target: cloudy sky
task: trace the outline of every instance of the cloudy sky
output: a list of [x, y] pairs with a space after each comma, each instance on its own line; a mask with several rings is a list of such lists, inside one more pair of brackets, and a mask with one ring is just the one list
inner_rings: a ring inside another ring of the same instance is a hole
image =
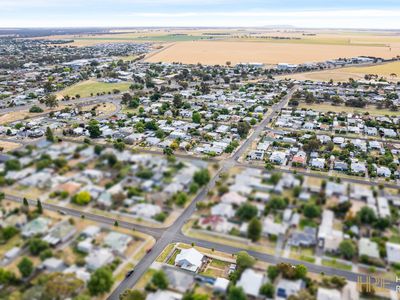
[[0, 27], [70, 27], [95, 26], [99, 27], [132, 26], [254, 26], [287, 25], [302, 27], [353, 28], [400, 29], [400, 0], [299, 0], [150, 0], [0, 0]]

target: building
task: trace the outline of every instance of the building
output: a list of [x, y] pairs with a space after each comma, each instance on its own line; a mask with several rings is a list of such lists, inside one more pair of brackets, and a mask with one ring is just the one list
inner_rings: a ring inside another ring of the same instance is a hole
[[300, 290], [304, 288], [304, 283], [303, 281], [299, 279], [294, 281], [285, 279], [281, 278], [283, 279], [280, 279], [276, 287], [276, 296], [279, 300], [280, 298], [287, 299], [289, 296], [297, 294]]
[[239, 281], [238, 281], [236, 285], [237, 287], [241, 287], [246, 294], [246, 295], [254, 297], [258, 297], [259, 293], [259, 291], [264, 281], [264, 275], [260, 273], [255, 272], [253, 269], [247, 268], [242, 274]]
[[180, 253], [176, 256], [175, 263], [175, 265], [183, 269], [193, 272], [198, 272], [201, 267], [203, 263], [203, 261], [204, 255], [202, 254], [194, 248], [189, 248], [191, 249], [182, 249]]
[[387, 242], [386, 245], [387, 259], [388, 263], [393, 264], [399, 264], [400, 262], [400, 244], [398, 244]]

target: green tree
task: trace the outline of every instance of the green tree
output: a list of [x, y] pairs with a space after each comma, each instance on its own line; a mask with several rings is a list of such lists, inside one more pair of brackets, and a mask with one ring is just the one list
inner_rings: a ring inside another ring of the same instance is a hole
[[250, 255], [245, 251], [241, 251], [236, 254], [236, 263], [239, 269], [243, 270], [247, 268], [252, 267], [255, 263], [256, 262], [255, 258]]
[[22, 276], [26, 278], [27, 277], [28, 277], [32, 274], [34, 267], [32, 262], [29, 258], [25, 257], [23, 257], [17, 266]]
[[199, 112], [193, 112], [192, 117], [192, 121], [195, 123], [200, 124], [201, 122], [201, 116]]
[[230, 300], [247, 300], [247, 299], [246, 295], [241, 287], [238, 287], [232, 286], [229, 288], [228, 295], [227, 299]]
[[55, 95], [51, 94], [45, 97], [43, 101], [46, 106], [47, 107], [51, 108], [51, 109], [58, 106], [58, 101]]
[[310, 219], [315, 218], [320, 216], [321, 212], [320, 208], [314, 204], [306, 204], [304, 207], [303, 212], [305, 217], [310, 218]]
[[343, 257], [350, 260], [354, 257], [356, 253], [356, 249], [353, 242], [350, 240], [344, 240], [340, 243], [339, 248], [340, 252]]
[[112, 271], [107, 267], [102, 267], [98, 269], [91, 275], [89, 282], [88, 280], [88, 282], [87, 287], [91, 295], [94, 296], [109, 292], [114, 282], [114, 277], [113, 279]]
[[39, 238], [35, 237], [33, 238], [31, 238], [28, 243], [28, 247], [31, 254], [35, 256], [39, 255], [39, 254], [47, 249], [49, 249], [49, 244], [45, 241]]
[[73, 202], [79, 205], [86, 205], [91, 201], [91, 197], [90, 193], [86, 191], [81, 191], [83, 192], [80, 192], [73, 197]]
[[52, 142], [54, 142], [55, 138], [54, 140], [54, 137], [53, 133], [50, 127], [47, 127], [46, 130], [46, 140]]
[[278, 277], [279, 273], [279, 269], [275, 266], [268, 266], [267, 273], [267, 275], [270, 281], [273, 282], [274, 282], [274, 280]]
[[273, 285], [270, 283], [266, 283], [262, 285], [259, 292], [260, 294], [266, 296], [268, 298], [273, 298], [274, 296], [275, 290], [274, 285]]
[[46, 283], [44, 284], [43, 289], [42, 300], [55, 300], [70, 299], [78, 294], [80, 290], [84, 287], [84, 282], [76, 277], [75, 274], [69, 273], [67, 274], [56, 272], [48, 275], [46, 279]]
[[42, 204], [40, 200], [38, 198], [37, 203], [37, 212], [40, 214], [44, 213], [43, 212]]
[[257, 216], [258, 212], [258, 211], [257, 207], [249, 203], [244, 203], [238, 208], [236, 212], [236, 216], [240, 218], [243, 221], [248, 221], [252, 219]]
[[12, 284], [14, 281], [15, 283], [16, 278], [15, 274], [12, 272], [2, 268], [0, 268], [0, 285], [5, 285]]
[[204, 294], [197, 294], [192, 291], [188, 292], [186, 292], [183, 296], [182, 300], [208, 300], [208, 295]]
[[376, 220], [376, 215], [374, 211], [370, 207], [364, 206], [358, 211], [357, 216], [358, 220], [363, 224], [370, 224], [372, 225]]
[[153, 285], [159, 289], [164, 290], [168, 288], [168, 283], [169, 285], [168, 279], [165, 273], [161, 270], [159, 271], [157, 271], [153, 274], [151, 282]]
[[246, 137], [250, 129], [250, 126], [248, 122], [244, 121], [239, 121], [237, 127], [237, 131], [241, 138], [242, 138]]
[[88, 124], [87, 128], [89, 132], [91, 138], [97, 138], [101, 136], [101, 132], [98, 121], [96, 120], [91, 120]]
[[261, 236], [262, 230], [262, 224], [260, 220], [258, 218], [254, 217], [249, 223], [247, 233], [249, 238], [254, 242], [259, 240]]
[[202, 186], [206, 184], [210, 181], [210, 175], [208, 169], [202, 169], [194, 173], [193, 178], [194, 182], [198, 184], [200, 186]]

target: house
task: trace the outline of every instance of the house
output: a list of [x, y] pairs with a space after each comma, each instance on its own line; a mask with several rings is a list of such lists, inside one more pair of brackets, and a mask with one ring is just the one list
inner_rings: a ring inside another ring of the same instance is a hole
[[51, 246], [55, 246], [59, 244], [59, 243], [63, 243], [73, 237], [73, 236], [76, 232], [76, 227], [71, 224], [70, 224], [68, 220], [65, 220], [55, 225], [43, 239], [43, 241], [44, 241], [48, 242]]
[[391, 215], [390, 207], [389, 206], [388, 199], [384, 197], [378, 197], [377, 199], [377, 203], [378, 213], [380, 218], [389, 218]]
[[359, 174], [363, 174], [367, 171], [366, 170], [365, 164], [357, 162], [352, 162], [351, 165], [351, 171], [354, 173]]
[[23, 226], [22, 231], [21, 233], [24, 238], [28, 238], [33, 236], [45, 234], [48, 231], [50, 223], [50, 220], [46, 218], [40, 217], [37, 218], [29, 222], [25, 225]]
[[388, 167], [384, 166], [378, 166], [376, 170], [377, 176], [388, 178], [391, 176], [391, 171]]
[[183, 269], [193, 272], [197, 272], [201, 267], [203, 263], [203, 260], [204, 256], [200, 252], [193, 248], [189, 248], [191, 249], [182, 249], [180, 253], [176, 256], [175, 263], [175, 265]]
[[234, 205], [239, 206], [247, 201], [247, 198], [242, 196], [236, 192], [229, 192], [222, 195], [221, 199], [221, 203], [230, 204]]
[[217, 277], [214, 283], [213, 288], [214, 292], [221, 293], [226, 293], [227, 290], [230, 282], [229, 280], [224, 278], [218, 277]]
[[282, 165], [286, 163], [286, 153], [284, 152], [275, 151], [270, 155], [269, 160], [272, 164], [273, 163], [277, 164]]
[[186, 291], [191, 290], [195, 283], [194, 274], [191, 274], [184, 270], [167, 265], [166, 265], [162, 267], [162, 268], [168, 279], [169, 284], [168, 285], [168, 289], [181, 293], [185, 293]]
[[335, 161], [334, 164], [333, 169], [339, 171], [347, 171], [348, 169], [348, 164], [346, 162], [340, 161]]
[[289, 280], [281, 278], [277, 284], [276, 289], [276, 296], [279, 300], [281, 298], [286, 299], [290, 296], [296, 294], [305, 287], [304, 283], [301, 279], [293, 281], [294, 280]]
[[316, 245], [317, 240], [316, 239], [316, 229], [312, 227], [306, 226], [303, 231], [294, 231], [289, 241], [289, 244], [293, 246], [300, 247], [298, 246], [308, 247]]
[[386, 244], [387, 260], [389, 264], [399, 264], [400, 262], [400, 244], [398, 244], [387, 242]]
[[242, 288], [246, 295], [254, 297], [258, 297], [259, 293], [259, 291], [264, 281], [264, 275], [261, 273], [259, 273], [250, 268], [247, 268], [242, 274], [239, 281], [237, 282], [236, 286]]
[[139, 217], [146, 218], [152, 218], [158, 214], [162, 211], [160, 207], [156, 205], [147, 203], [139, 203], [134, 205], [129, 209], [131, 213]]
[[231, 218], [235, 215], [235, 211], [232, 206], [231, 204], [227, 203], [221, 202], [211, 208], [211, 215], [217, 216], [221, 216], [227, 218]]
[[112, 249], [113, 251], [121, 254], [124, 253], [132, 239], [132, 237], [126, 234], [121, 233], [117, 232], [110, 232], [104, 239], [104, 244], [108, 247]]
[[263, 224], [263, 234], [267, 236], [276, 235], [276, 236], [285, 234], [288, 228], [288, 227], [287, 223], [275, 223], [272, 217], [268, 217], [264, 219]]
[[319, 169], [324, 169], [325, 167], [325, 159], [321, 158], [315, 158], [311, 160], [311, 167]]
[[84, 253], [90, 253], [94, 247], [94, 245], [91, 238], [86, 238], [85, 240], [81, 241], [77, 244], [77, 250], [78, 250]]
[[343, 232], [338, 230], [333, 229], [334, 217], [334, 213], [330, 210], [325, 209], [323, 212], [322, 217], [321, 223], [319, 227], [318, 234], [318, 239], [319, 243], [323, 243], [324, 250], [331, 252], [336, 251], [339, 247], [339, 246], [343, 239]]
[[341, 292], [338, 290], [334, 289], [330, 289], [319, 287], [317, 292], [317, 296], [316, 300], [341, 300], [342, 298]]
[[81, 233], [81, 235], [85, 237], [93, 238], [99, 234], [101, 230], [100, 227], [93, 225], [88, 225]]
[[147, 295], [146, 300], [178, 300], [182, 299], [182, 294], [177, 293], [169, 291], [162, 290], [158, 290], [157, 292], [151, 293]]
[[45, 259], [40, 266], [40, 268], [45, 270], [49, 272], [58, 272], [62, 271], [65, 267], [65, 266], [64, 262], [60, 259], [54, 258], [55, 257], [52, 257]]
[[368, 238], [361, 238], [359, 241], [359, 255], [360, 257], [364, 255], [368, 257], [373, 258], [379, 259], [380, 257], [378, 245], [377, 243], [372, 241]]
[[114, 255], [112, 254], [111, 250], [105, 248], [101, 248], [99, 249], [95, 249], [94, 251], [90, 252], [88, 256], [85, 257], [86, 266], [88, 270], [93, 271], [97, 270], [99, 268], [111, 263], [114, 259]]

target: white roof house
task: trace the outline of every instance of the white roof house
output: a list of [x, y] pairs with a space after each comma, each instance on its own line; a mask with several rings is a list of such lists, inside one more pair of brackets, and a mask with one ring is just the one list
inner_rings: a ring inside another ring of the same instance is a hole
[[380, 257], [378, 245], [376, 242], [374, 242], [367, 238], [361, 238], [359, 241], [359, 256], [365, 255], [372, 258], [377, 258], [379, 259]]
[[276, 298], [279, 299], [283, 298], [284, 299], [288, 298], [289, 296], [297, 294], [304, 286], [304, 282], [300, 279], [295, 281], [291, 280], [283, 279], [284, 278], [280, 279], [276, 287]]
[[388, 242], [386, 243], [387, 261], [390, 263], [400, 263], [400, 244], [397, 244]]
[[178, 300], [182, 299], [182, 295], [178, 293], [176, 293], [169, 291], [158, 290], [157, 292], [148, 294], [146, 298], [146, 300]]
[[85, 257], [86, 265], [88, 270], [93, 270], [93, 271], [110, 263], [114, 260], [114, 256], [111, 251], [111, 250], [103, 248], [99, 249], [97, 249], [90, 253], [89, 254], [89, 255]]
[[214, 291], [221, 292], [225, 292], [227, 289], [229, 285], [230, 281], [224, 278], [218, 277], [214, 283], [213, 288]]
[[317, 296], [317, 300], [340, 300], [342, 299], [340, 291], [335, 289], [328, 289], [320, 287], [321, 288], [318, 288]]
[[230, 218], [234, 216], [235, 214], [235, 212], [231, 204], [227, 203], [219, 203], [211, 208], [211, 215], [224, 216], [222, 217]]
[[160, 213], [161, 213], [161, 208], [158, 206], [153, 204], [145, 203], [139, 203], [134, 205], [130, 208], [130, 210], [131, 212], [139, 217], [147, 218], [151, 218]]
[[242, 288], [245, 293], [250, 296], [257, 297], [259, 294], [260, 287], [262, 286], [264, 279], [264, 275], [260, 273], [258, 273], [253, 270], [249, 268], [242, 273], [242, 274], [239, 281], [237, 282], [237, 286]]
[[204, 256], [198, 251], [194, 248], [189, 248], [191, 249], [182, 249], [180, 253], [176, 256], [175, 263], [175, 265], [180, 267], [181, 268], [189, 271], [196, 272], [200, 269], [202, 265], [202, 261]]
[[239, 206], [247, 201], [247, 198], [244, 197], [240, 195], [236, 192], [228, 192], [221, 197], [221, 202], [224, 203], [230, 204], [234, 204]]

